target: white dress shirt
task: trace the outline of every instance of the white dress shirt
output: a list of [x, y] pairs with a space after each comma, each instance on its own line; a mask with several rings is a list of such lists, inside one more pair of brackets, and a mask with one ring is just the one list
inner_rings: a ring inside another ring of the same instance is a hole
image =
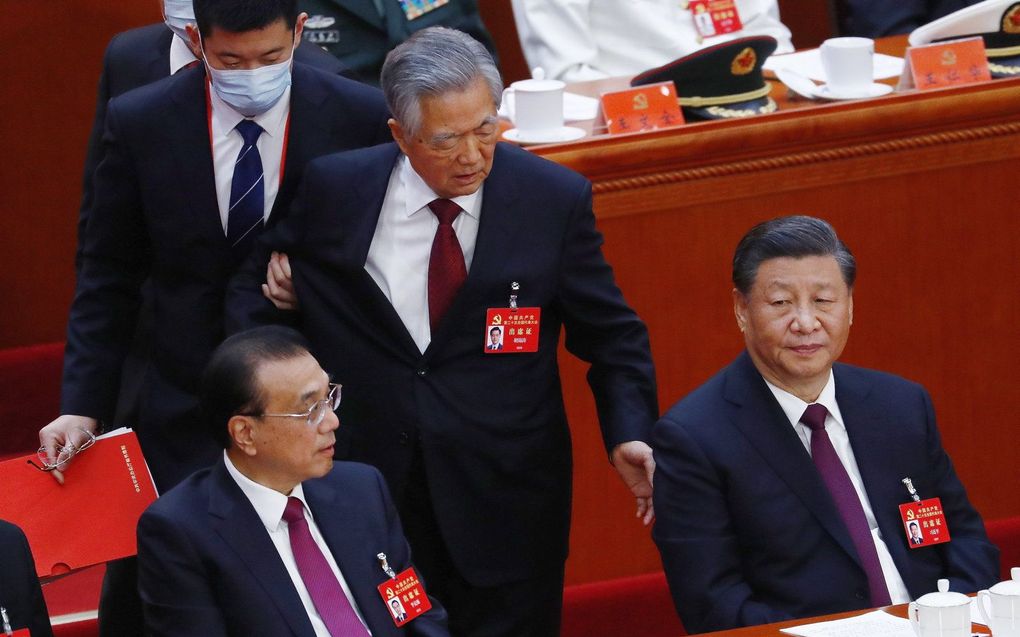
[[[439, 224], [438, 219], [426, 206], [439, 197], [413, 169], [405, 155], [396, 164], [392, 172], [375, 231], [366, 260], [365, 268], [394, 308], [421, 352], [426, 350], [431, 340], [428, 303], [428, 269], [432, 243]], [[470, 272], [480, 219], [483, 186], [475, 193], [451, 199], [464, 210], [452, 223], [464, 255], [466, 268]]]
[[[242, 474], [233, 464], [225, 451], [224, 460], [228, 472], [251, 503], [266, 529], [297, 591], [317, 637], [332, 637], [317, 611], [299, 572], [290, 543], [288, 524], [282, 519], [288, 500], [288, 496], [257, 483]], [[354, 599], [350, 589], [320, 532], [304, 497], [302, 485], [298, 484], [289, 495], [300, 499], [304, 505], [304, 512], [312, 538], [323, 554], [331, 570], [338, 580], [353, 609], [364, 625], [365, 620]]]
[[664, 64], [703, 48], [737, 38], [755, 35], [770, 35], [779, 42], [777, 53], [793, 51], [790, 31], [780, 21], [777, 0], [734, 0], [743, 26], [742, 31], [701, 39], [695, 27], [692, 13], [681, 0], [513, 0], [514, 16], [524, 54], [530, 68], [543, 67], [547, 77], [572, 82], [633, 75]]
[[[905, 603], [911, 601], [909, 593], [883, 539], [862, 481], [861, 476], [835, 396], [835, 380], [831, 369], [828, 381], [815, 402], [824, 406], [828, 412], [825, 422], [825, 430], [858, 495], [872, 534], [885, 581], [893, 604]], [[809, 454], [811, 450], [811, 430], [800, 421], [808, 404], [796, 396], [765, 381], [788, 418]]]
[[174, 75], [180, 70], [193, 62], [198, 61], [188, 45], [184, 40], [175, 34], [172, 38], [169, 53], [169, 64], [170, 62], [169, 74]]
[[[229, 207], [230, 193], [235, 164], [243, 144], [243, 136], [234, 128], [244, 117], [220, 98], [211, 86], [209, 91], [212, 108], [212, 132], [213, 162], [217, 199], [223, 229], [226, 234]], [[262, 161], [264, 180], [264, 219], [268, 220], [279, 189], [280, 171], [284, 148], [284, 141], [289, 114], [291, 88], [289, 86], [279, 100], [268, 111], [251, 119], [264, 129], [256, 144]]]

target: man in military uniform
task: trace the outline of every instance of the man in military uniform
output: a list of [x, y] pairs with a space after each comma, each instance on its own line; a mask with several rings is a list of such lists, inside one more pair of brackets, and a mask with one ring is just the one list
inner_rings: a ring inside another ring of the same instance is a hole
[[479, 41], [495, 56], [494, 44], [479, 15], [477, 0], [299, 0], [299, 8], [309, 14], [303, 37], [306, 42], [320, 46], [336, 57], [363, 81], [377, 86], [382, 65], [387, 53], [413, 33], [430, 26], [440, 25], [463, 31]]

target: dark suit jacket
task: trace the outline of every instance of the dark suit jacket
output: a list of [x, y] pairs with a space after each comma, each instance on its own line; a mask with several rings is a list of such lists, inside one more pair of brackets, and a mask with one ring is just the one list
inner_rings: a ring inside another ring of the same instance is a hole
[[[76, 257], [76, 267], [80, 268], [81, 253], [85, 227], [93, 197], [93, 175], [101, 159], [101, 141], [104, 130], [107, 106], [109, 100], [131, 90], [157, 81], [169, 76], [169, 56], [173, 33], [164, 23], [160, 22], [120, 33], [112, 38], [105, 51], [99, 83], [93, 127], [90, 133], [82, 181], [82, 197], [79, 214], [78, 231], [79, 242]], [[310, 65], [328, 73], [347, 75], [349, 71], [336, 59], [317, 46], [299, 46], [295, 53], [295, 61]]]
[[[395, 144], [330, 156], [311, 163], [291, 221], [277, 227], [233, 282], [227, 304], [231, 329], [279, 319], [258, 292], [269, 247], [288, 250], [301, 307], [300, 324], [324, 368], [346, 387], [336, 448], [382, 469], [399, 502], [417, 443], [420, 447], [439, 526], [459, 571], [475, 585], [494, 585], [544, 574], [561, 565], [566, 556], [570, 508], [571, 448], [556, 362], [561, 328], [566, 327], [566, 348], [591, 364], [589, 376], [607, 449], [625, 441], [646, 440], [658, 409], [646, 327], [625, 302], [604, 259], [592, 212], [590, 184], [576, 173], [501, 142], [496, 146], [493, 168], [484, 185], [480, 224], [472, 265], [467, 278], [422, 355], [393, 308], [364, 267], [393, 166], [400, 155]], [[486, 308], [508, 307], [511, 281], [520, 282], [520, 307], [542, 307], [538, 353], [485, 355]]]
[[[216, 458], [217, 446], [195, 413], [197, 379], [213, 349], [223, 338], [223, 294], [236, 265], [226, 242], [217, 205], [207, 117], [204, 69], [198, 66], [113, 99], [109, 108], [102, 162], [97, 170], [95, 198], [85, 236], [82, 267], [70, 313], [64, 365], [61, 413], [90, 416], [109, 421], [114, 408], [121, 365], [133, 335], [142, 283], [148, 278], [153, 307], [152, 349], [142, 383], [138, 421], [134, 423], [146, 458], [161, 492]], [[381, 93], [372, 88], [295, 63], [293, 75], [289, 137], [283, 178], [269, 222], [270, 226], [286, 214], [307, 161], [337, 150], [371, 145], [389, 136]]]
[[[668, 411], [653, 429], [656, 468], [654, 501], [657, 518], [653, 532], [678, 612], [688, 632], [704, 632], [869, 607], [868, 584], [849, 535], [809, 455], [789, 421], [746, 353]], [[879, 529], [912, 598], [933, 590], [938, 578], [949, 578], [954, 591], [973, 592], [997, 581], [999, 552], [987, 539], [981, 518], [972, 507], [940, 441], [930, 398], [921, 386], [892, 375], [836, 363], [834, 367], [837, 400]], [[908, 476], [922, 498], [940, 497], [953, 541], [947, 544], [910, 550], [897, 506], [911, 500], [902, 482]]]
[[[260, 517], [221, 461], [212, 467], [196, 473], [153, 503], [141, 517], [138, 527], [139, 591], [144, 605], [147, 634], [153, 637], [187, 635], [207, 637], [234, 635], [247, 637], [266, 636], [314, 637], [313, 629], [294, 585]], [[433, 609], [398, 629], [376, 587], [389, 579], [381, 569], [376, 556], [383, 552], [397, 574], [411, 565], [410, 552], [384, 482], [375, 469], [354, 463], [336, 463], [327, 477], [303, 482], [304, 495], [315, 521], [374, 636], [416, 635], [431, 637], [448, 636], [445, 610], [432, 598]]]
[[7, 522], [0, 520], [0, 605], [6, 609], [13, 630], [29, 627], [32, 637], [53, 637], [46, 604], [41, 591], [32, 554], [26, 537], [19, 527]]
[[302, 35], [306, 43], [321, 46], [353, 71], [361, 80], [378, 86], [380, 71], [387, 53], [414, 33], [427, 27], [441, 25], [465, 32], [483, 44], [495, 56], [495, 46], [479, 15], [477, 0], [453, 0], [413, 20], [407, 20], [398, 0], [383, 0], [384, 15], [380, 15], [374, 0], [298, 0], [299, 9], [311, 15]]

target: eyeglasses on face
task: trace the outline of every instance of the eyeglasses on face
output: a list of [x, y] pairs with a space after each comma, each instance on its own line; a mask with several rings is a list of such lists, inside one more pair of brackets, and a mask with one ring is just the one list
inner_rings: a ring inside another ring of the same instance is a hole
[[315, 402], [306, 412], [298, 413], [265, 413], [257, 414], [253, 413], [239, 414], [258, 418], [269, 417], [304, 418], [310, 427], [317, 427], [323, 420], [329, 411], [334, 411], [339, 407], [341, 400], [341, 391], [342, 385], [335, 383], [329, 383], [329, 392], [326, 398]]

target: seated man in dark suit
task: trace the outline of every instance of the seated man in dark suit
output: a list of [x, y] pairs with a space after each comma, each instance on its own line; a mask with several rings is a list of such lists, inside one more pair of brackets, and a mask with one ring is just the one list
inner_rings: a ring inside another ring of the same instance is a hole
[[[921, 386], [892, 375], [836, 363], [846, 342], [853, 314], [854, 258], [827, 222], [809, 217], [783, 217], [757, 225], [739, 242], [733, 262], [734, 311], [747, 348], [736, 360], [672, 408], [654, 427], [656, 524], [653, 531], [678, 612], [687, 630], [696, 633], [905, 602], [935, 589], [937, 578], [949, 578], [953, 590], [972, 593], [997, 581], [999, 551], [988, 541], [981, 518], [971, 505], [941, 443], [930, 398]], [[924, 504], [939, 497], [952, 540], [947, 543], [909, 544], [899, 506], [911, 502], [915, 489]]]
[[0, 520], [0, 630], [8, 630], [29, 629], [31, 637], [53, 637], [47, 609], [37, 577], [35, 564], [27, 539], [21, 529], [10, 523]]
[[411, 565], [409, 549], [382, 476], [368, 465], [333, 461], [340, 387], [332, 384], [297, 332], [283, 327], [264, 327], [232, 336], [217, 348], [201, 379], [201, 401], [207, 424], [226, 451], [214, 466], [197, 472], [152, 504], [138, 524], [139, 589], [143, 600], [147, 636], [192, 635], [210, 636], [297, 635], [346, 637], [397, 635], [448, 636], [443, 608], [423, 595], [410, 595], [401, 618], [394, 617], [381, 591]]

